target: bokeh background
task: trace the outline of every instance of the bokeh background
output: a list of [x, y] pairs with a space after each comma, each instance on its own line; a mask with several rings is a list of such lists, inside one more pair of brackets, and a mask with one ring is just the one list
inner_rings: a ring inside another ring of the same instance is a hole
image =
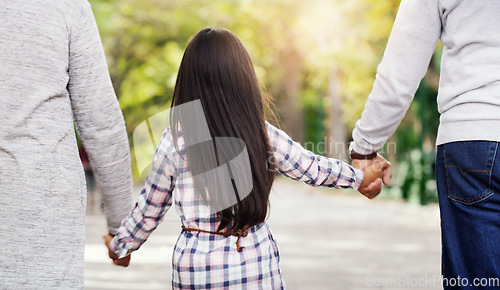
[[[102, 38], [114, 87], [125, 117], [134, 159], [141, 148], [134, 148], [132, 137], [135, 128], [147, 119], [169, 107], [179, 65], [185, 48], [191, 37], [201, 29], [208, 26], [229, 29], [240, 37], [250, 54], [263, 90], [274, 99], [280, 127], [308, 150], [347, 161], [347, 149], [356, 120], [360, 117], [374, 81], [377, 67], [381, 60], [399, 6], [400, 0], [176, 0], [90, 0]], [[394, 178], [377, 199], [412, 207], [430, 204], [435, 216], [437, 198], [434, 177], [435, 140], [439, 118], [436, 101], [442, 47], [438, 44], [426, 75], [422, 81], [410, 109], [398, 129], [382, 152], [392, 163]], [[141, 169], [133, 162], [134, 177], [137, 184], [141, 183]]]
[[[125, 117], [129, 134], [144, 120], [169, 107], [178, 69], [184, 49], [191, 37], [203, 28], [209, 26], [229, 29], [240, 37], [252, 57], [257, 74], [264, 90], [274, 99], [281, 126], [291, 137], [312, 151], [346, 160], [347, 145], [356, 121], [360, 117], [374, 80], [377, 66], [381, 60], [400, 1], [353, 0], [349, 1], [333, 0], [185, 0], [169, 1], [155, 0], [90, 0], [106, 51], [111, 77]], [[394, 166], [396, 172], [392, 190], [385, 193], [395, 198], [412, 199], [424, 203], [435, 200], [435, 186], [433, 180], [434, 143], [439, 119], [436, 101], [441, 52], [439, 45], [409, 111], [396, 133], [389, 141], [395, 145], [383, 150]], [[134, 175], [137, 179], [141, 173], [135, 166]]]

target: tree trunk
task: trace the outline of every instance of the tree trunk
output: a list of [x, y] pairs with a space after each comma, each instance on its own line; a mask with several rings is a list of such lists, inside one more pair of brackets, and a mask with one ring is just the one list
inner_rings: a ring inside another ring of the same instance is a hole
[[300, 143], [304, 142], [303, 121], [303, 113], [300, 99], [301, 83], [301, 58], [295, 47], [288, 46], [280, 53], [280, 60], [282, 67], [282, 76], [279, 86], [280, 106], [284, 128], [291, 138]]
[[328, 86], [328, 101], [327, 105], [328, 117], [328, 126], [327, 147], [326, 154], [330, 157], [345, 161], [347, 157], [347, 149], [348, 147], [346, 137], [346, 132], [343, 118], [342, 99], [340, 95], [340, 90], [338, 76], [338, 72], [335, 68], [329, 71]]

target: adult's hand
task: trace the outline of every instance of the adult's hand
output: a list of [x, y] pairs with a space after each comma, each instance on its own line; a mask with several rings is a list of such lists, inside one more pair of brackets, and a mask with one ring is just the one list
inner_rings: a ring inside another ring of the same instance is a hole
[[365, 179], [360, 187], [358, 191], [367, 197], [371, 199], [377, 196], [381, 192], [382, 188], [382, 183], [387, 186], [392, 176], [392, 173], [390, 169], [390, 163], [382, 156], [379, 154], [374, 158], [369, 160], [361, 159], [353, 159], [352, 164], [355, 168], [362, 170], [365, 174]]
[[113, 251], [111, 250], [110, 245], [109, 247], [111, 241], [113, 238], [113, 236], [109, 234], [103, 236], [106, 246], [108, 249], [108, 254], [110, 259], [112, 259], [114, 264], [119, 266], [128, 267], [130, 263], [130, 259], [131, 255], [128, 255], [120, 259], [117, 254]]

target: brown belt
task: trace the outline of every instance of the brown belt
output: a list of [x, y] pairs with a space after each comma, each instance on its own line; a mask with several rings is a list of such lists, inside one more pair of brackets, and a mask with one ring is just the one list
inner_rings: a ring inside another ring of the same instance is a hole
[[217, 235], [221, 235], [225, 237], [232, 236], [237, 236], [238, 238], [236, 242], [238, 252], [240, 252], [246, 247], [240, 247], [239, 242], [241, 237], [246, 237], [248, 234], [248, 229], [245, 227], [236, 231], [218, 232], [210, 231], [194, 228], [187, 228], [183, 226], [181, 226], [183, 230], [184, 230], [188, 232], [200, 232], [212, 234]]

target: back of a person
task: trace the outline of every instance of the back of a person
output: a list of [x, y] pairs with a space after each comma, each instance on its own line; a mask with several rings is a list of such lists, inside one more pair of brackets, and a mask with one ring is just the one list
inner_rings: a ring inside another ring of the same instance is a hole
[[[206, 267], [207, 263], [216, 269], [224, 265], [234, 281], [226, 281], [232, 285], [239, 285], [243, 279], [247, 279], [246, 287], [257, 287], [264, 285], [268, 285], [274, 289], [282, 287], [283, 283], [280, 273], [278, 248], [273, 238], [268, 224], [264, 221], [257, 225], [247, 228], [247, 234], [241, 237], [235, 236], [212, 235], [207, 233], [195, 233], [187, 231], [182, 231], [174, 249], [172, 262], [174, 271], [172, 278], [172, 287], [182, 289], [192, 287], [188, 282], [196, 281], [198, 283], [205, 280], [204, 284], [215, 288], [224, 286], [224, 277], [222, 272], [209, 273]], [[222, 219], [211, 207], [196, 191], [195, 183], [186, 154], [186, 146], [182, 133], [177, 139], [177, 148], [175, 148], [171, 128], [167, 128], [164, 132], [157, 151], [164, 158], [156, 159], [157, 163], [153, 163], [153, 169], [159, 172], [175, 172], [171, 180], [176, 186], [169, 185], [170, 178], [164, 179], [167, 174], [159, 176], [151, 173], [147, 178], [145, 192], [152, 190], [164, 190], [172, 186], [174, 189], [170, 203], [174, 206], [184, 228], [197, 229], [206, 231], [217, 232]], [[278, 129], [268, 124], [268, 131], [273, 132]], [[233, 249], [236, 244], [243, 249], [241, 253]], [[224, 170], [230, 164], [221, 164], [220, 169]], [[159, 199], [149, 195], [153, 202]], [[228, 195], [233, 195], [236, 193], [231, 191]], [[221, 232], [226, 232], [230, 229], [226, 228]], [[185, 269], [191, 269], [195, 270], [186, 272]]]
[[0, 5], [0, 109], [2, 119], [0, 126], [0, 232], [2, 243], [0, 250], [0, 288], [16, 287], [46, 289], [51, 287], [62, 288], [79, 288], [83, 286], [83, 267], [84, 219], [86, 196], [83, 172], [78, 156], [71, 104], [67, 88], [68, 80], [70, 22], [77, 21], [83, 10], [83, 4], [88, 5], [87, 1], [11, 0], [1, 0]]
[[500, 140], [500, 131], [491, 129], [500, 126], [500, 2], [495, 0], [478, 1], [470, 0], [438, 0], [442, 25], [440, 38], [445, 47], [443, 51], [438, 102], [441, 115], [441, 123], [437, 143], [441, 144], [455, 141], [472, 140]]
[[[436, 143], [436, 156], [435, 169], [441, 221], [442, 265], [443, 287], [447, 289], [456, 289], [457, 276], [464, 289], [473, 289], [472, 284], [479, 280], [499, 277], [500, 269], [499, 264], [500, 252], [493, 242], [500, 239], [500, 223], [499, 214], [500, 197], [494, 193], [500, 191], [499, 154], [500, 131], [496, 129], [500, 126], [500, 17], [500, 2], [495, 0], [476, 1], [472, 0], [402, 0], [383, 57], [378, 67], [376, 79], [361, 118], [353, 131], [353, 151], [362, 154], [369, 154], [380, 149], [396, 129], [405, 115], [434, 54], [439, 39], [444, 46], [442, 57], [438, 95], [438, 109], [441, 114]], [[497, 289], [498, 285], [490, 285], [487, 289]]]
[[277, 171], [289, 178], [315, 186], [362, 189], [374, 183], [382, 175], [382, 169], [390, 166], [387, 162], [366, 174], [338, 160], [316, 155], [295, 142], [284, 132], [267, 123], [264, 116], [264, 103], [261, 91], [250, 56], [237, 36], [225, 29], [204, 28], [187, 45], [182, 59], [172, 99], [170, 123], [159, 142], [145, 185], [134, 207], [125, 219], [114, 237], [106, 236], [106, 243], [110, 251], [110, 258], [118, 265], [127, 266], [130, 261], [129, 254], [140, 248], [162, 220], [167, 210], [174, 204], [181, 219], [182, 230], [175, 246], [172, 261], [172, 285], [174, 289], [207, 289], [231, 287], [241, 289], [281, 289], [285, 287], [279, 266], [279, 250], [266, 221], [268, 215], [269, 195]]
[[[436, 160], [436, 178], [441, 216], [442, 264], [443, 285], [444, 289], [454, 289], [457, 277], [468, 282], [462, 283], [464, 289], [473, 289], [480, 278], [498, 279], [500, 271], [499, 263], [500, 252], [492, 241], [496, 241], [500, 238], [498, 213], [500, 201], [498, 195], [493, 194], [500, 189], [498, 142], [500, 142], [500, 131], [496, 129], [500, 124], [500, 2], [493, 0], [479, 1], [439, 0], [441, 19], [441, 41], [444, 45], [441, 68], [438, 104], [441, 115], [437, 141]], [[482, 284], [485, 289], [498, 289], [498, 284]]]

